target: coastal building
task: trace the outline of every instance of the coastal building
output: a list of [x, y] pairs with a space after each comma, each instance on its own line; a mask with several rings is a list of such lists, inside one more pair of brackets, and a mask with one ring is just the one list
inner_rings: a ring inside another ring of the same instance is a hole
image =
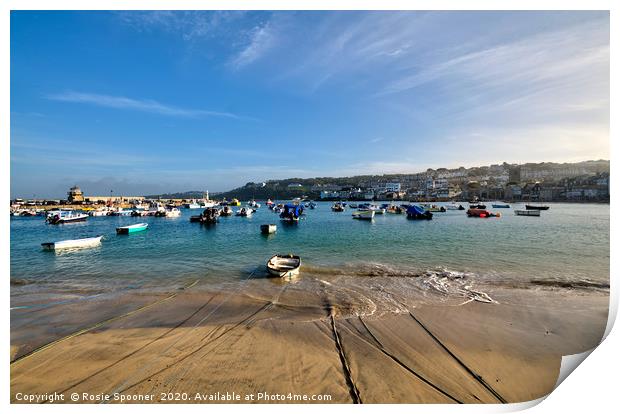
[[72, 187], [71, 187], [68, 192], [68, 199], [69, 203], [73, 204], [74, 203], [80, 203], [84, 202], [84, 196], [82, 190], [76, 185]]

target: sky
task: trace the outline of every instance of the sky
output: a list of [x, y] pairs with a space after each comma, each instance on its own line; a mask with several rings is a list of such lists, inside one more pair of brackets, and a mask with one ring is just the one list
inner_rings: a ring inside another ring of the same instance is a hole
[[567, 162], [609, 158], [609, 12], [474, 12], [407, 12], [125, 11], [121, 12], [15, 11], [11, 12], [11, 196], [27, 198], [64, 197], [69, 187], [77, 183], [87, 195], [123, 194], [135, 195], [194, 190], [225, 191], [252, 181], [282, 178], [418, 172], [430, 168], [550, 161]]

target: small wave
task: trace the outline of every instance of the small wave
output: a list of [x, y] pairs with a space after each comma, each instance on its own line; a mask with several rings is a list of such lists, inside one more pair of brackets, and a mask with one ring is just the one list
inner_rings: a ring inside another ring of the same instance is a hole
[[553, 288], [576, 289], [596, 289], [607, 290], [611, 287], [609, 283], [603, 283], [584, 280], [576, 281], [547, 280], [533, 279], [535, 280], [530, 280], [530, 283], [537, 286], [549, 287]]

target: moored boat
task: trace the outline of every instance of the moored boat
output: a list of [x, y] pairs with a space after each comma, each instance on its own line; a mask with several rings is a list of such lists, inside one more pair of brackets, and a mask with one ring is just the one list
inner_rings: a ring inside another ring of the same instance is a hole
[[442, 206], [439, 206], [435, 204], [423, 204], [419, 206], [423, 208], [427, 211], [432, 212], [446, 212], [446, 208]]
[[515, 214], [515, 215], [522, 216], [531, 216], [540, 217], [540, 210], [514, 210]]
[[220, 215], [223, 216], [231, 216], [233, 213], [233, 209], [230, 207], [226, 205], [227, 206], [224, 206], [220, 212]]
[[431, 220], [433, 216], [433, 214], [419, 206], [415, 205], [412, 205], [408, 206], [406, 211], [408, 220], [409, 219], [420, 220]]
[[337, 212], [342, 212], [345, 210], [344, 205], [343, 203], [336, 203], [331, 207], [332, 211]]
[[353, 213], [352, 216], [354, 219], [363, 220], [372, 220], [374, 217], [376, 212], [374, 210], [366, 209], [364, 210], [359, 210]]
[[148, 224], [146, 223], [137, 223], [137, 224], [119, 227], [117, 228], [116, 229], [117, 234], [129, 234], [138, 232], [146, 230], [148, 228]]
[[464, 207], [461, 205], [454, 202], [451, 203], [445, 206], [446, 209], [449, 210], [464, 210]]
[[62, 224], [76, 222], [86, 221], [88, 217], [87, 214], [72, 212], [74, 211], [65, 212], [67, 211], [61, 211], [53, 215], [49, 216], [46, 219], [49, 224]]
[[269, 273], [272, 275], [280, 277], [291, 276], [299, 274], [301, 263], [300, 257], [291, 254], [285, 255], [281, 255], [277, 254], [279, 255], [275, 255], [269, 259], [266, 265]]
[[495, 213], [488, 211], [484, 209], [478, 209], [470, 208], [467, 212], [467, 216], [470, 217], [487, 218], [494, 217], [498, 217], [502, 216], [498, 213]]
[[510, 208], [510, 205], [508, 204], [492, 204], [492, 208]]
[[284, 221], [293, 222], [298, 222], [302, 214], [304, 209], [302, 205], [291, 204], [287, 204], [283, 206], [283, 209], [280, 214], [280, 218]]
[[103, 236], [96, 236], [96, 237], [61, 241], [41, 243], [43, 249], [50, 250], [56, 250], [74, 248], [83, 248], [94, 247], [100, 245]]
[[551, 207], [544, 205], [536, 205], [526, 204], [525, 206], [526, 210], [547, 210]]
[[260, 226], [261, 233], [264, 234], [272, 234], [276, 232], [277, 230], [277, 225], [275, 224], [264, 224]]
[[254, 210], [250, 208], [242, 207], [241, 209], [237, 211], [235, 215], [237, 216], [246, 217], [251, 217], [254, 212]]

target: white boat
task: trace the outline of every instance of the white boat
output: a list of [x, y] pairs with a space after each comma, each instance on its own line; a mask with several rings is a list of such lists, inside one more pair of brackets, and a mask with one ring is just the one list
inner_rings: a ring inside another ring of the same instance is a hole
[[94, 217], [98, 217], [107, 216], [109, 212], [110, 211], [106, 208], [102, 208], [104, 209], [91, 210], [89, 213], [90, 216]]
[[197, 209], [201, 208], [201, 205], [197, 203], [193, 202], [194, 203], [188, 203], [184, 204], [184, 207], [190, 209]]
[[256, 209], [260, 208], [261, 205], [254, 200], [252, 200], [247, 203], [248, 205], [249, 206]]
[[267, 268], [270, 274], [276, 276], [281, 277], [298, 275], [301, 264], [301, 260], [299, 256], [290, 255], [275, 255], [268, 260], [267, 264]]
[[459, 207], [461, 206], [453, 202], [446, 205], [445, 208], [448, 210], [456, 210], [463, 209]]
[[175, 208], [166, 209], [165, 213], [165, 217], [169, 218], [174, 217], [178, 217], [182, 214], [181, 213], [179, 209], [175, 207]]
[[216, 205], [216, 203], [212, 201], [208, 200], [205, 200], [199, 203], [199, 207], [203, 209], [215, 207]]
[[253, 213], [254, 211], [250, 208], [246, 208], [244, 207], [242, 208], [236, 212], [236, 216], [246, 217], [250, 217]]
[[375, 215], [375, 211], [373, 210], [358, 210], [352, 214], [353, 219], [366, 220], [371, 220], [373, 219]]
[[54, 242], [41, 243], [43, 249], [50, 250], [56, 250], [74, 248], [82, 248], [95, 247], [101, 244], [102, 236], [98, 236], [96, 237], [79, 239], [58, 241]]
[[52, 215], [48, 215], [46, 219], [48, 223], [53, 224], [60, 224], [85, 221], [88, 217], [88, 214], [79, 213], [71, 211], [66, 211], [62, 210], [57, 213]]
[[533, 216], [538, 217], [542, 214], [540, 214], [540, 210], [514, 210], [515, 214], [515, 215], [522, 216]]

